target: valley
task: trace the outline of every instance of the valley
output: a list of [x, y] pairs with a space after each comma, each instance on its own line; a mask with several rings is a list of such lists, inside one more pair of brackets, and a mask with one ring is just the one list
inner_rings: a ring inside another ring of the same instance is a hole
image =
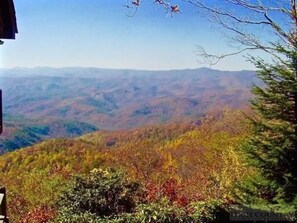
[[3, 91], [3, 99], [5, 119], [3, 136], [0, 137], [2, 153], [22, 147], [32, 145], [45, 139], [61, 137], [77, 136], [97, 129], [110, 130], [128, 129], [162, 123], [179, 122], [198, 120], [204, 117], [209, 111], [220, 111], [228, 107], [234, 109], [246, 107], [250, 96], [250, 87], [252, 79], [257, 82], [254, 71], [241, 71], [235, 72], [221, 71], [204, 68], [188, 70], [150, 71], [101, 69], [97, 68], [24, 68], [0, 69], [0, 86]]

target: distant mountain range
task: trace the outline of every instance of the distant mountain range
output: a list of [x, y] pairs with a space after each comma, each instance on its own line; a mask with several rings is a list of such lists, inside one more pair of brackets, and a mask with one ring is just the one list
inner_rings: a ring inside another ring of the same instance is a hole
[[[64, 124], [54, 125], [49, 123], [63, 123], [58, 120], [67, 120], [68, 123], [79, 122], [79, 129], [84, 133], [96, 128], [109, 130], [133, 128], [134, 127], [168, 122], [198, 119], [212, 110], [220, 110], [226, 107], [235, 108], [240, 108], [247, 105], [250, 97], [250, 88], [252, 81], [259, 84], [254, 71], [219, 71], [206, 68], [182, 70], [156, 71], [124, 70], [89, 68], [26, 68], [0, 69], [0, 87], [3, 91], [4, 105], [4, 113], [11, 117], [22, 117], [27, 120], [37, 120], [48, 123], [38, 125], [47, 128], [49, 132], [59, 132], [59, 128], [65, 128]], [[26, 132], [32, 131], [32, 126], [36, 126], [35, 122], [20, 128]], [[49, 134], [45, 131], [42, 138], [56, 136], [58, 134]], [[61, 137], [71, 135], [71, 131], [62, 131]], [[7, 130], [7, 126], [3, 126]]]

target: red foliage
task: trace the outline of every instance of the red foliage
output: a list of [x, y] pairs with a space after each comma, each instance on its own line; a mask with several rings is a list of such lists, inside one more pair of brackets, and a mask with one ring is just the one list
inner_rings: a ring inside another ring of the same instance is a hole
[[55, 217], [55, 210], [51, 208], [46, 206], [42, 206], [42, 207], [35, 208], [23, 216], [20, 222], [21, 223], [45, 223], [49, 221]]
[[176, 180], [174, 179], [170, 179], [166, 181], [165, 181], [162, 186], [162, 191], [165, 196], [168, 197], [171, 202], [174, 202], [177, 198], [177, 191], [179, 186]]
[[12, 221], [16, 220], [14, 217], [14, 215], [22, 216], [25, 215], [28, 210], [28, 207], [29, 203], [22, 197], [14, 193], [9, 193], [8, 198], [9, 196], [8, 205], [8, 215]]
[[176, 203], [180, 206], [186, 206], [189, 202], [189, 200], [182, 194], [181, 193], [182, 188], [183, 190], [183, 186], [177, 182], [178, 181], [174, 179], [170, 179], [166, 181], [165, 181], [162, 186], [162, 191], [163, 193], [172, 203]]
[[190, 201], [182, 194], [182, 191], [183, 187], [177, 180], [173, 179], [169, 179], [160, 185], [157, 185], [153, 183], [149, 183], [146, 187], [146, 191], [145, 200], [149, 202], [160, 199], [162, 197], [166, 197], [171, 202], [183, 207], [188, 205]]

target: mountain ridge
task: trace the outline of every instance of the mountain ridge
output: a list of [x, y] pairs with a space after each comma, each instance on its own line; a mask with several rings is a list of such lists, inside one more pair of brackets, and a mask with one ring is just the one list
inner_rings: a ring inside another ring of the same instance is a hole
[[157, 70], [135, 69], [121, 69], [93, 67], [49, 67], [44, 66], [40, 67], [26, 67], [4, 68], [0, 68], [0, 77], [3, 77], [6, 73], [6, 75], [21, 76], [29, 76], [31, 75], [36, 76], [41, 75], [45, 76], [47, 75], [51, 76], [54, 75], [61, 76], [65, 76], [61, 72], [66, 72], [66, 75], [70, 74], [74, 72], [81, 71], [96, 72], [100, 74], [103, 72], [111, 74], [130, 73], [134, 74], [145, 73], [149, 74], [156, 73], [181, 72], [194, 72], [203, 73], [201, 72], [208, 73], [231, 73], [237, 72], [235, 73], [257, 72], [252, 70], [234, 70], [236, 71], [222, 70], [214, 69], [206, 67], [195, 68], [175, 69]]
[[[180, 122], [198, 120], [211, 111], [220, 111], [227, 107], [236, 109], [248, 106], [248, 101], [251, 96], [250, 88], [251, 82], [260, 83], [256, 76], [254, 71], [218, 71], [207, 68], [164, 71], [145, 71], [86, 68], [31, 68], [24, 69], [0, 71], [0, 87], [3, 92], [3, 99], [4, 113], [13, 117], [22, 117], [26, 120], [37, 120], [52, 121], [63, 120], [76, 121], [94, 126], [99, 129], [113, 130], [126, 129], [175, 121]], [[8, 123], [4, 123], [4, 131], [8, 131], [6, 127]], [[32, 121], [33, 127], [36, 123]], [[30, 128], [30, 123], [26, 126]]]
[[[118, 117], [129, 119], [140, 115], [147, 115], [152, 119], [154, 114], [160, 118], [154, 122], [162, 120], [171, 120], [175, 118], [182, 118], [190, 114], [199, 115], [214, 107], [222, 107], [227, 106], [237, 108], [247, 103], [250, 93], [250, 83], [255, 80], [255, 73], [251, 71], [228, 72], [202, 68], [196, 70], [162, 71], [148, 71], [144, 72], [140, 71], [118, 70], [109, 70], [110, 72], [99, 70], [81, 68], [77, 69], [71, 68], [71, 73], [64, 74], [64, 69], [50, 68], [56, 73], [52, 73], [47, 70], [42, 72], [38, 69], [29, 69], [25, 72], [19, 69], [20, 74], [12, 74], [13, 70], [1, 72], [0, 85], [3, 91], [4, 105], [4, 112], [13, 116], [21, 115], [27, 118], [33, 117], [42, 118], [46, 117], [64, 119], [74, 119], [96, 125], [101, 128], [109, 128], [113, 125], [111, 118]], [[124, 128], [133, 124], [122, 123], [115, 128]], [[146, 123], [135, 123], [140, 126]], [[184, 112], [178, 112], [181, 108]]]

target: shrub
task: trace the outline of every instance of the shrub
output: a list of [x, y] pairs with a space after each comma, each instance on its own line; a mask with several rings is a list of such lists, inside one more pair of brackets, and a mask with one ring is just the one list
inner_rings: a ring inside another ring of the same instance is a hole
[[130, 182], [124, 178], [125, 175], [121, 172], [111, 169], [105, 170], [99, 169], [95, 169], [88, 175], [76, 176], [70, 187], [62, 196], [58, 206], [61, 208], [58, 212], [57, 222], [96, 222], [96, 219], [101, 218], [110, 218], [119, 214], [132, 212], [136, 205], [138, 198], [139, 184], [134, 182]]
[[141, 199], [140, 189], [140, 185], [134, 182], [128, 181], [123, 173], [112, 169], [105, 170], [95, 169], [88, 175], [76, 176], [73, 182], [67, 191], [63, 194], [59, 203], [59, 209], [57, 217], [52, 221], [58, 223], [141, 223], [210, 223], [219, 222], [216, 218], [217, 214], [221, 207], [221, 203], [213, 201], [209, 202], [196, 202], [181, 207], [177, 202], [173, 202], [169, 199], [172, 198], [164, 193], [164, 196], [152, 201], [145, 201]]

